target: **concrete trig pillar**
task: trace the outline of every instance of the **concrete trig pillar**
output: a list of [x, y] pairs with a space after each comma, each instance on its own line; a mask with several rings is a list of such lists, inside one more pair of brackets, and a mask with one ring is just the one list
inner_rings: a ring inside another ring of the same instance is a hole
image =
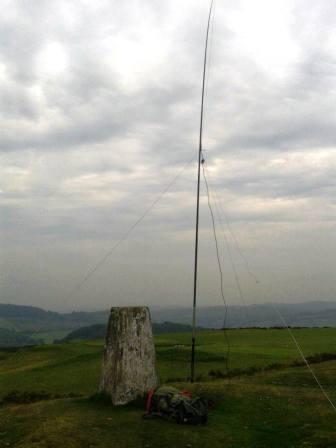
[[144, 394], [149, 390], [158, 386], [158, 378], [155, 363], [155, 349], [153, 340], [150, 313], [148, 307], [112, 307], [108, 324], [103, 360], [102, 375], [100, 386], [100, 391], [104, 392], [111, 396], [112, 403], [115, 405], [125, 404]]

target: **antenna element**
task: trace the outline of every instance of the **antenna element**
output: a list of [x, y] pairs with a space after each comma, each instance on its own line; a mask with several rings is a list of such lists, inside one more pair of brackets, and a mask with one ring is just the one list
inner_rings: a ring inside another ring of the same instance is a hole
[[205, 88], [206, 67], [209, 31], [213, 4], [213, 0], [211, 0], [210, 8], [208, 17], [206, 35], [204, 56], [203, 73], [202, 86], [201, 103], [200, 126], [199, 138], [198, 161], [197, 195], [196, 212], [196, 220], [195, 243], [194, 275], [193, 303], [192, 326], [192, 338], [191, 361], [191, 374], [190, 378], [192, 383], [195, 381], [195, 355], [196, 325], [196, 312], [197, 290], [198, 257], [199, 224], [199, 208], [200, 186], [200, 177], [202, 158], [202, 145], [203, 123], [204, 96]]

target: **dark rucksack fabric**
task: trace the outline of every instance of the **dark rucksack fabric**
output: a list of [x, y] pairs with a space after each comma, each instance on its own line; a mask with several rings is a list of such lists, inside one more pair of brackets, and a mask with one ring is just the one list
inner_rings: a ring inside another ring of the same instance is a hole
[[149, 392], [147, 403], [147, 412], [144, 417], [147, 418], [153, 418], [158, 417], [175, 421], [181, 424], [204, 424], [207, 422], [208, 410], [208, 405], [206, 401], [199, 397], [192, 397], [190, 393], [185, 391], [180, 391], [175, 388], [167, 386], [163, 386], [154, 391]]

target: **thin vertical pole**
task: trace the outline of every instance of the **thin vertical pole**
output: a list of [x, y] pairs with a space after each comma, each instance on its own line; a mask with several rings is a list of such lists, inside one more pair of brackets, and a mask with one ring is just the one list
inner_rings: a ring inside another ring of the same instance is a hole
[[199, 138], [198, 161], [197, 193], [196, 212], [196, 220], [195, 243], [194, 273], [193, 302], [192, 327], [192, 338], [191, 361], [191, 382], [194, 382], [195, 378], [195, 352], [196, 330], [196, 313], [197, 291], [198, 256], [199, 228], [199, 209], [200, 187], [200, 178], [202, 155], [203, 114], [204, 104], [205, 81], [207, 56], [208, 40], [213, 0], [212, 0], [210, 6], [209, 14], [208, 18], [206, 35], [204, 57], [203, 73], [202, 88], [201, 103], [200, 126]]

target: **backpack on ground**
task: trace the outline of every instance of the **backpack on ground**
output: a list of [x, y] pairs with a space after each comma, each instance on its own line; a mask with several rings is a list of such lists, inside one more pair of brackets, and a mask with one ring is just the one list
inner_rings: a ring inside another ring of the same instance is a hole
[[199, 397], [193, 397], [188, 391], [180, 391], [174, 387], [164, 386], [154, 391], [153, 390], [148, 393], [147, 402], [147, 412], [144, 416], [144, 418], [153, 418], [157, 417], [175, 421], [181, 424], [191, 424], [195, 425], [200, 424], [206, 424], [208, 415], [208, 406], [206, 401]]

